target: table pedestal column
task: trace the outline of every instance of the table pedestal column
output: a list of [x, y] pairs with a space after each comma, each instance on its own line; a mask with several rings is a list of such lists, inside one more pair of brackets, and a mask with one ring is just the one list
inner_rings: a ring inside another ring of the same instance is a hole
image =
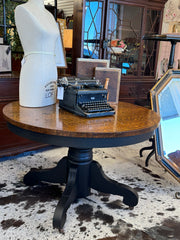
[[56, 207], [53, 220], [53, 227], [55, 228], [62, 229], [64, 225], [66, 218], [66, 213], [70, 205], [78, 198], [87, 197], [90, 193], [90, 188], [106, 193], [108, 193], [123, 196], [123, 203], [133, 208], [138, 202], [138, 196], [136, 191], [128, 186], [117, 182], [107, 177], [104, 173], [101, 166], [98, 162], [92, 160], [92, 149], [85, 149], [69, 148], [68, 155], [60, 160], [56, 167], [49, 169], [40, 170], [38, 169], [31, 169], [24, 177], [24, 183], [29, 186], [41, 184], [44, 182], [55, 183], [63, 184], [66, 183], [66, 187], [63, 193], [61, 198]]

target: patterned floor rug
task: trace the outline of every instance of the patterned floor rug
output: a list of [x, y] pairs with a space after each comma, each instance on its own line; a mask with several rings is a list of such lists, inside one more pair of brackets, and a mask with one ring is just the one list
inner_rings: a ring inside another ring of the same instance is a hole
[[147, 169], [144, 162], [148, 152], [144, 153], [143, 159], [139, 157], [139, 150], [143, 147], [149, 145], [149, 141], [138, 144], [124, 147], [100, 149], [94, 149], [93, 154], [93, 159], [98, 161], [102, 166], [105, 173], [111, 178], [117, 181], [128, 185], [136, 189], [139, 195], [139, 202], [137, 206], [132, 209], [123, 204], [121, 197], [102, 193], [92, 190], [91, 195], [84, 199], [80, 199], [69, 208], [67, 214], [67, 219], [63, 231], [60, 232], [52, 227], [52, 222], [54, 211], [64, 189], [64, 186], [50, 185], [32, 187], [28, 187], [24, 185], [22, 180], [24, 175], [31, 167], [40, 168], [49, 168], [54, 166], [61, 158], [67, 154], [67, 148], [49, 148], [43, 151], [33, 152], [15, 157], [11, 159], [0, 162], [0, 239], [5, 240], [57, 240], [55, 239], [67, 240], [165, 240], [169, 239], [180, 240], [180, 200], [175, 198], [175, 192], [180, 191], [180, 187], [178, 182], [156, 162], [153, 156]]

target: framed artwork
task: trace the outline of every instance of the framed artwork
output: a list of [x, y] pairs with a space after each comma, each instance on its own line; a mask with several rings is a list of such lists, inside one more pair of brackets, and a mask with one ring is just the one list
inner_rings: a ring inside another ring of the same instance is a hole
[[11, 55], [11, 47], [8, 45], [0, 44], [0, 73], [4, 73], [11, 72], [12, 70]]

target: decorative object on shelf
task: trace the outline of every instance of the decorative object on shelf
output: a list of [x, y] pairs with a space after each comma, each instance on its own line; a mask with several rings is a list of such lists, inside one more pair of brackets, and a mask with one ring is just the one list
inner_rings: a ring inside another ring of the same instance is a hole
[[120, 54], [122, 53], [126, 50], [127, 46], [127, 45], [124, 41], [119, 39], [114, 39], [116, 40], [111, 40], [109, 46], [111, 48], [110, 52], [116, 54]]
[[5, 73], [10, 72], [12, 71], [11, 66], [11, 47], [9, 45], [1, 44], [0, 45], [0, 73]]
[[159, 127], [155, 130], [155, 143], [156, 158], [159, 163], [166, 169], [180, 182], [180, 145], [179, 141], [180, 129], [179, 127], [180, 123], [180, 70], [168, 70], [166, 74], [161, 78], [151, 90], [150, 93], [151, 95], [152, 109], [160, 114], [161, 120]]

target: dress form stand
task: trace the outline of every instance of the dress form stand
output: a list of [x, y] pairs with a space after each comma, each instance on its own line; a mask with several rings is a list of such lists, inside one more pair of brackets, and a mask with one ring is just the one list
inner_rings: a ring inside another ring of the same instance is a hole
[[56, 103], [56, 83], [58, 75], [57, 72], [57, 66], [63, 66], [64, 62], [64, 51], [60, 36], [60, 32], [55, 20], [53, 16], [49, 11], [45, 9], [44, 2], [43, 0], [30, 0], [26, 3], [17, 6], [15, 10], [15, 20], [17, 29], [22, 45], [24, 52], [24, 57], [22, 63], [20, 75], [19, 96], [20, 105], [27, 107], [41, 107], [50, 105]]

